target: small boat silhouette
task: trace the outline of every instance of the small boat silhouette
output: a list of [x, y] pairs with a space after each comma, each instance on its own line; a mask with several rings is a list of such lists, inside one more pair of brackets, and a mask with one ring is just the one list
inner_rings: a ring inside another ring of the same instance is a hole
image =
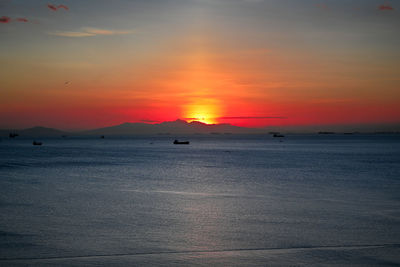
[[284, 135], [277, 133], [272, 135], [274, 136], [272, 137], [284, 137]]
[[36, 145], [41, 146], [42, 144], [42, 142], [39, 142], [33, 141], [33, 145]]
[[187, 144], [187, 145], [191, 143], [188, 141], [182, 141], [174, 140], [173, 144]]

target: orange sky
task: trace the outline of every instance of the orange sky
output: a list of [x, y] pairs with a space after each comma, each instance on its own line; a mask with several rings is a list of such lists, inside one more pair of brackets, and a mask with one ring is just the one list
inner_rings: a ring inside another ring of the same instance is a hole
[[[104, 2], [96, 7], [92, 2], [69, 1], [69, 10], [47, 10], [44, 2], [26, 3], [30, 8], [10, 2], [4, 9], [8, 16], [25, 13], [29, 21], [25, 23], [13, 21], [0, 24], [0, 33], [4, 40], [0, 45], [1, 74], [0, 128], [21, 128], [40, 125], [65, 129], [84, 129], [113, 125], [125, 122], [160, 122], [178, 119], [197, 120], [207, 123], [229, 123], [240, 126], [259, 127], [274, 125], [350, 124], [371, 123], [400, 123], [400, 67], [398, 27], [400, 22], [396, 6], [390, 11], [377, 9], [381, 1], [356, 1], [352, 4], [360, 6], [358, 10], [333, 3], [329, 10], [322, 10], [310, 1], [290, 1], [283, 3], [276, 1], [221, 1], [214, 2], [179, 1], [147, 3], [119, 1], [113, 5]], [[91, 2], [94, 9], [86, 14]], [[31, 17], [37, 21], [31, 23]]]

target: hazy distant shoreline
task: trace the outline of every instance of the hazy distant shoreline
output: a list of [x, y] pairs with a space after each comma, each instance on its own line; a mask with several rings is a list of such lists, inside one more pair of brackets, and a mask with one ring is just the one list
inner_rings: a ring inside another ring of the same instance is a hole
[[39, 126], [25, 129], [0, 129], [0, 137], [8, 137], [10, 133], [14, 133], [20, 136], [44, 136], [48, 137], [87, 136], [132, 136], [155, 135], [202, 135], [206, 134], [217, 135], [223, 135], [258, 134], [271, 134], [275, 133], [296, 134], [355, 134], [359, 133], [380, 134], [400, 134], [400, 124], [361, 125], [337, 125], [307, 126], [271, 126], [263, 128], [250, 128], [234, 126], [229, 124], [205, 124], [197, 121], [189, 123], [182, 120], [175, 121], [158, 123], [159, 124], [137, 123], [125, 123], [113, 126], [83, 131], [66, 131], [53, 128], [43, 127]]

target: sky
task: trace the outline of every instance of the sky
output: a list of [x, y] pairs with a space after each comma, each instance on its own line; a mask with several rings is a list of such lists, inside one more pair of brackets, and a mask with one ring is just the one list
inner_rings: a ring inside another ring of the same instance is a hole
[[180, 119], [191, 121], [196, 120], [206, 123], [227, 123], [245, 127], [374, 124], [400, 124], [400, 1], [362, 0], [270, 0], [84, 0], [33, 1], [29, 0], [0, 0], [0, 128], [25, 128], [39, 125], [67, 130], [86, 129], [115, 125], [126, 122], [155, 123]]

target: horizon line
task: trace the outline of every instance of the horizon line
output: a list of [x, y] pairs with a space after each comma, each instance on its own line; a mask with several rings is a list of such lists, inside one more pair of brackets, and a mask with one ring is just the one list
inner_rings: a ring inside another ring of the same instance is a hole
[[[391, 129], [390, 132], [400, 132], [400, 122], [372, 122], [368, 123], [364, 122], [355, 123], [351, 123], [319, 124], [310, 124], [276, 125], [267, 125], [254, 127], [242, 126], [238, 126], [227, 123], [210, 123], [210, 124], [196, 120], [189, 122], [184, 119], [179, 118], [175, 120], [158, 121], [148, 120], [139, 120], [135, 122], [126, 122], [114, 124], [106, 126], [97, 126], [89, 128], [69, 128], [46, 126], [41, 125], [21, 127], [20, 128], [10, 127], [0, 127], [0, 131], [13, 131], [26, 130], [36, 128], [43, 128], [67, 132], [81, 132], [101, 129], [106, 128], [113, 127], [125, 124], [143, 124], [154, 125], [169, 122], [183, 121], [188, 124], [195, 122], [205, 125], [213, 126], [222, 125], [228, 125], [240, 128], [249, 129], [259, 129], [259, 130], [271, 128], [276, 129], [276, 128], [285, 129], [296, 129], [303, 130], [312, 128], [316, 128], [315, 131], [319, 131], [318, 127], [319, 128], [323, 128], [330, 127], [334, 128], [341, 127], [367, 127], [376, 128], [388, 126], [396, 127], [396, 129]], [[368, 132], [375, 131], [379, 132], [383, 130], [377, 129], [372, 129]], [[237, 118], [235, 117], [227, 117], [230, 118]], [[279, 119], [282, 117], [278, 117]], [[333, 131], [336, 129], [332, 129]]]

